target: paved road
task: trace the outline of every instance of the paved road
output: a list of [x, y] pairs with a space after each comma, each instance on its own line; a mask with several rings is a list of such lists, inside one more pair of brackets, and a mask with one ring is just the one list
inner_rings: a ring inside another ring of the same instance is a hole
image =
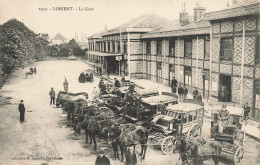
[[[86, 64], [79, 61], [44, 61], [35, 64], [38, 70], [37, 75], [25, 79], [24, 72], [29, 69], [16, 71], [11, 77], [1, 91], [1, 96], [6, 97], [12, 97], [9, 105], [0, 105], [0, 144], [1, 148], [0, 153], [0, 164], [40, 164], [44, 162], [51, 164], [94, 164], [97, 153], [93, 150], [91, 145], [85, 145], [84, 140], [85, 136], [84, 133], [78, 138], [74, 137], [72, 129], [65, 127], [67, 119], [62, 116], [62, 110], [49, 105], [49, 97], [48, 93], [51, 87], [57, 92], [64, 89], [62, 85], [65, 76], [69, 83], [69, 91], [74, 92], [88, 92], [91, 98], [93, 86], [97, 86], [99, 80], [98, 77], [94, 77], [94, 83], [78, 83], [78, 75], [89, 68]], [[147, 153], [145, 161], [137, 164], [175, 164], [178, 160], [178, 155], [164, 155], [158, 150], [153, 149], [149, 147]], [[257, 164], [257, 159], [259, 143], [248, 137], [245, 147], [246, 152], [243, 164]], [[24, 100], [26, 108], [26, 122], [22, 124], [19, 121], [19, 116], [17, 108], [20, 99]], [[110, 145], [98, 143], [98, 149], [106, 146], [105, 154], [112, 158], [113, 154]], [[206, 119], [203, 132], [207, 134], [209, 123]], [[112, 164], [123, 164], [116, 160], [111, 160]], [[209, 165], [213, 163], [211, 160], [204, 163]], [[220, 164], [231, 164], [225, 161]], [[137, 153], [139, 152], [139, 148], [137, 148]]]

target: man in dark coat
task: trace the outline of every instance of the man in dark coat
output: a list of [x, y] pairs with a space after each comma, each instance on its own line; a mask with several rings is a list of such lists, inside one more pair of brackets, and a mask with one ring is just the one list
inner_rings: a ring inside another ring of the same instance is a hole
[[182, 101], [183, 93], [183, 87], [182, 89], [181, 84], [178, 89], [178, 93], [179, 101], [181, 102]]
[[130, 146], [128, 154], [126, 156], [126, 160], [125, 165], [136, 165], [137, 164], [137, 160], [136, 155], [132, 146], [131, 148]]
[[184, 85], [183, 90], [183, 96], [184, 98], [182, 99], [187, 99], [188, 90]]
[[99, 83], [98, 87], [101, 89], [102, 85], [103, 84], [104, 84], [103, 78], [102, 77]]
[[116, 79], [118, 78], [114, 78], [115, 82], [114, 85], [117, 89], [118, 88], [121, 86], [119, 80]]
[[135, 89], [135, 85], [133, 83], [132, 81], [128, 89], [130, 93], [133, 93]]
[[20, 103], [18, 108], [20, 113], [20, 121], [21, 123], [26, 121], [24, 119], [25, 111], [25, 107], [22, 99], [21, 102], [22, 103]]
[[99, 155], [98, 155], [96, 160], [95, 165], [110, 165], [110, 160], [104, 155], [104, 151], [102, 149], [100, 152], [99, 150]]
[[247, 121], [249, 119], [250, 107], [249, 107], [247, 102], [246, 102], [243, 108], [244, 108], [244, 120]]
[[107, 73], [109, 78], [110, 72], [110, 68], [107, 68]]
[[196, 87], [194, 91], [193, 89], [193, 99], [195, 100], [198, 94], [198, 91]]
[[50, 99], [50, 105], [55, 104], [55, 92], [52, 87], [50, 93], [49, 91]]
[[176, 93], [176, 89], [178, 81], [175, 79], [175, 78], [174, 76], [171, 82], [171, 86], [173, 94], [174, 93]]
[[102, 69], [103, 68], [99, 67], [99, 71], [100, 77], [102, 74]]
[[196, 97], [196, 100], [201, 101], [202, 101], [202, 97], [200, 91]]

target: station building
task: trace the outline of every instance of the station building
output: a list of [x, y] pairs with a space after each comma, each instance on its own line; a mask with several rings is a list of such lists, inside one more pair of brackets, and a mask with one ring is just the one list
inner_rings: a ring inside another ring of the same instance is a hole
[[[259, 32], [260, 34], [260, 20], [259, 16], [260, 8], [260, 2], [245, 4], [238, 6], [232, 6], [216, 12], [206, 13], [206, 9], [198, 5], [194, 7], [194, 12], [191, 16], [183, 9], [179, 14], [179, 20], [169, 21], [156, 16], [144, 16], [133, 20], [116, 28], [103, 33], [95, 43], [90, 42], [93, 38], [89, 38], [89, 43], [93, 45], [98, 44], [101, 46], [94, 46], [87, 55], [89, 57], [93, 55], [105, 58], [101, 63], [106, 70], [109, 65], [116, 68], [109, 68], [115, 73], [123, 75], [130, 75], [131, 78], [142, 78], [146, 79], [169, 86], [173, 77], [178, 81], [178, 85], [186, 86], [191, 94], [195, 87], [200, 91], [204, 99], [212, 103], [217, 102], [225, 102], [230, 103], [236, 106], [241, 106], [247, 102], [251, 108], [252, 119], [256, 120], [260, 119], [260, 51]], [[99, 47], [96, 52], [92, 52], [97, 47]]]

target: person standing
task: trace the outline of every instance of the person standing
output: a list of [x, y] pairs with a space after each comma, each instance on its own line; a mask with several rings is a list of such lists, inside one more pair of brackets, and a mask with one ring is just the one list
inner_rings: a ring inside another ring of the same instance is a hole
[[65, 77], [65, 80], [63, 84], [64, 88], [64, 91], [67, 92], [68, 92], [68, 85], [69, 85]]
[[129, 151], [127, 155], [125, 156], [126, 158], [125, 165], [136, 165], [137, 164], [137, 160], [136, 155], [134, 151], [133, 147], [129, 147], [129, 150], [127, 151]]
[[198, 94], [198, 91], [196, 86], [194, 91], [193, 89], [193, 99], [195, 100]]
[[187, 99], [188, 90], [185, 85], [183, 88], [183, 95], [184, 99]]
[[34, 72], [36, 76], [37, 70], [35, 65]]
[[100, 90], [102, 86], [102, 84], [104, 84], [103, 78], [101, 78], [101, 79], [98, 86], [99, 88]]
[[55, 104], [55, 90], [54, 92], [53, 88], [52, 86], [50, 93], [49, 91], [50, 99], [50, 105]]
[[108, 66], [107, 70], [108, 78], [110, 74], [110, 68]]
[[20, 113], [20, 121], [21, 123], [26, 121], [24, 119], [25, 113], [25, 107], [22, 99], [19, 105], [18, 109]]
[[101, 150], [100, 149], [99, 154], [96, 159], [95, 165], [110, 165], [110, 160], [104, 155], [104, 151], [102, 150]]
[[202, 101], [202, 97], [200, 91], [196, 97], [196, 100], [201, 101]]
[[115, 82], [114, 83], [115, 88], [120, 88], [121, 85], [120, 84], [119, 80], [116, 79], [118, 78], [114, 78]]
[[125, 77], [123, 76], [121, 80], [123, 84], [125, 81]]
[[176, 93], [176, 89], [178, 81], [175, 79], [175, 78], [174, 76], [171, 82], [171, 86], [173, 94], [174, 93]]
[[250, 108], [250, 106], [249, 108], [247, 101], [243, 107], [244, 111], [244, 119], [246, 123], [249, 118]]
[[181, 85], [179, 85], [178, 92], [179, 101], [182, 102], [183, 93], [183, 89]]
[[102, 68], [100, 66], [99, 69], [100, 77], [102, 74]]
[[90, 74], [90, 81], [93, 82], [94, 81], [92, 71]]

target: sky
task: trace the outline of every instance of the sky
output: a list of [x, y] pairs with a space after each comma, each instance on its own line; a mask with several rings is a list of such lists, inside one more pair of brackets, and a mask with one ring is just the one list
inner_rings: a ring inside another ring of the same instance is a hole
[[[109, 30], [110, 29], [142, 15], [151, 14], [155, 14], [170, 20], [178, 19], [182, 4], [185, 2], [186, 10], [190, 15], [193, 15], [193, 9], [197, 3], [206, 8], [206, 12], [208, 12], [225, 9], [228, 1], [231, 5], [232, 0], [0, 0], [0, 24], [2, 24], [13, 18], [15, 18], [23, 22], [28, 27], [36, 33], [48, 33], [51, 39], [59, 32], [69, 40], [75, 37], [75, 33], [77, 33], [79, 41], [85, 40], [84, 38], [104, 30], [106, 26]], [[53, 9], [62, 8], [63, 7], [73, 7], [73, 11], [59, 11]], [[84, 9], [79, 12], [79, 8]]]

